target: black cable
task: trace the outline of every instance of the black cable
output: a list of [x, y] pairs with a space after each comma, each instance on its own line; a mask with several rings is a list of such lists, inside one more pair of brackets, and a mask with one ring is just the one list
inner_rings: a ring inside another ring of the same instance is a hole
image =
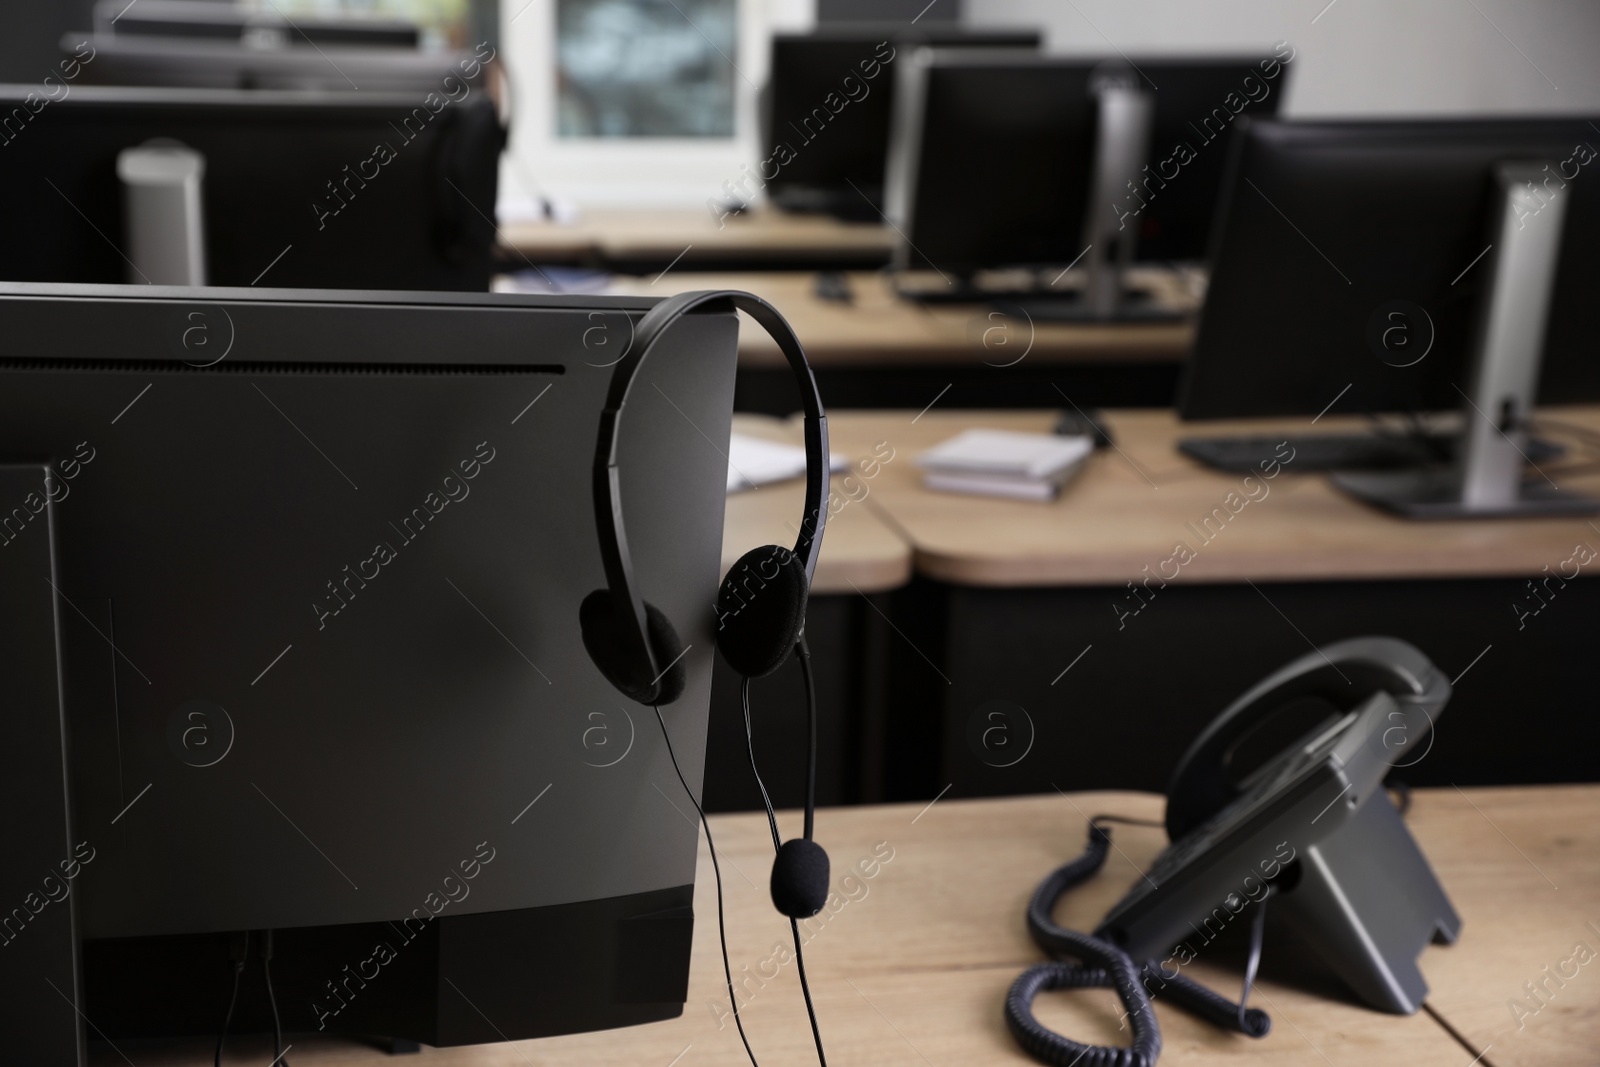
[[796, 646], [796, 654], [801, 664], [807, 707], [809, 737], [803, 836], [808, 840], [813, 839], [814, 815], [816, 805], [817, 737], [817, 718], [813, 676], [809, 648], [802, 632]]
[[[1053, 906], [1065, 892], [1101, 870], [1110, 846], [1110, 831], [1091, 820], [1088, 843], [1083, 853], [1051, 873], [1039, 886], [1028, 905], [1027, 922], [1035, 943], [1052, 955], [1071, 957], [1081, 962], [1054, 962], [1037, 965], [1024, 972], [1012, 985], [1005, 1006], [1007, 1027], [1024, 1050], [1039, 1061], [1059, 1067], [1153, 1067], [1163, 1044], [1147, 986], [1156, 985], [1176, 1005], [1217, 1026], [1258, 1038], [1270, 1032], [1271, 1020], [1263, 1011], [1236, 1003], [1180, 974], [1167, 974], [1156, 961], [1135, 962], [1122, 948], [1108, 941], [1057, 925], [1052, 918]], [[1096, 987], [1116, 990], [1126, 1009], [1134, 1039], [1127, 1048], [1082, 1044], [1042, 1026], [1033, 1015], [1032, 1003], [1039, 991]], [[1260, 958], [1261, 913], [1257, 914], [1245, 987], [1246, 998]]]
[[679, 766], [670, 737], [659, 707], [652, 706], [659, 724], [673, 767], [682, 787], [694, 806], [706, 835], [713, 868], [716, 887], [719, 934], [727, 988], [738, 1031], [748, 1057], [753, 1067], [759, 1067], [744, 1030], [732, 979], [727, 944], [723, 900], [723, 888], [717, 855], [708, 820], [700, 803], [689, 786]]
[[[808, 651], [802, 638], [795, 647], [801, 660], [810, 715], [812, 740], [809, 749], [805, 820], [805, 836], [810, 840], [814, 809], [815, 755], [815, 709]], [[752, 720], [749, 701], [750, 678], [743, 679], [741, 693], [750, 766], [762, 797], [776, 853], [781, 846], [781, 836], [777, 826], [774, 807], [759, 771], [754, 751]], [[826, 1067], [826, 1059], [805, 967], [797, 920], [791, 917], [790, 922], [799, 978], [820, 1066]]]
[[818, 1057], [820, 1067], [827, 1067], [826, 1059], [805, 967], [797, 920], [791, 917], [790, 921], [792, 938], [795, 949], [798, 974]]
[[219, 1032], [214, 1060], [215, 1067], [221, 1067], [223, 1051], [227, 1034], [236, 1005], [239, 989], [241, 976], [245, 969], [245, 960], [235, 960], [234, 965], [234, 978], [228, 1006]]
[[758, 769], [754, 751], [752, 719], [750, 705], [750, 677], [746, 676], [742, 679], [741, 698], [748, 752], [751, 769], [762, 798], [775, 851], [781, 847], [781, 836], [775, 819], [775, 810]]
[[1105, 823], [1115, 823], [1134, 826], [1151, 827], [1165, 830], [1166, 823], [1161, 820], [1145, 819], [1101, 813], [1091, 816], [1089, 822], [1093, 827]]
[[262, 951], [263, 973], [273, 1021], [274, 1045], [274, 1054], [273, 1067], [289, 1067], [283, 1046], [281, 1022], [270, 970], [270, 964], [273, 954], [273, 931], [269, 929], [262, 934]]
[[1258, 972], [1264, 938], [1266, 895], [1262, 899], [1257, 903], [1256, 912], [1252, 922], [1250, 947], [1237, 1015], [1237, 1025], [1240, 1032], [1250, 1033], [1250, 1024], [1246, 1005]]

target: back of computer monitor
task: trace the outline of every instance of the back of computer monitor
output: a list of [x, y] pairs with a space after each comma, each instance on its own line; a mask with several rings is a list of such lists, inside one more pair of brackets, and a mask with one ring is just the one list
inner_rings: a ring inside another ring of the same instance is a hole
[[771, 69], [763, 100], [762, 177], [769, 195], [780, 208], [879, 219], [895, 89], [895, 69], [916, 47], [1037, 49], [1041, 38], [1037, 30], [965, 29], [947, 25], [847, 23], [800, 34], [778, 34], [773, 39]]
[[[393, 1035], [445, 1046], [630, 1024], [679, 1014], [685, 996], [697, 832], [652, 710], [623, 700], [594, 667], [579, 638], [579, 602], [605, 584], [590, 498], [597, 426], [616, 358], [645, 304], [614, 299], [0, 285], [0, 473], [46, 463], [54, 473], [0, 503], [0, 563], [53, 544], [10, 588], [57, 589], [58, 646], [44, 615], [44, 648], [59, 647], [63, 701], [13, 701], [6, 714], [61, 723], [68, 765], [12, 748], [0, 754], [6, 782], [71, 799], [62, 855], [8, 857], [0, 882], [8, 908], [68, 861], [88, 1016], [106, 1037], [216, 1033], [223, 1019], [235, 932], [276, 930], [276, 1001], [289, 1031]], [[732, 312], [690, 315], [672, 328], [641, 373], [619, 444], [631, 550], [644, 595], [670, 617], [687, 646], [688, 691], [662, 711], [689, 782], [700, 783], [712, 663], [711, 600], [717, 581], [727, 461], [710, 443], [729, 435], [737, 327]], [[30, 1004], [59, 1015], [64, 1004], [37, 975], [5, 975], [14, 1050]], [[271, 1029], [255, 961], [233, 1019], [235, 1032]], [[0, 928], [1, 940], [47, 937], [25, 919]]]
[[177, 141], [205, 156], [202, 197], [209, 284], [487, 291], [490, 276], [499, 154], [504, 137], [479, 69], [478, 79], [454, 78], [428, 94], [338, 93], [334, 94], [79, 87], [46, 106], [22, 86], [0, 90], [0, 196], [18, 208], [0, 215], [0, 280], [111, 283], [141, 280], [126, 256], [124, 204], [116, 166], [119, 152], [159, 138]]
[[100, 35], [74, 31], [63, 36], [60, 43], [63, 56], [87, 58], [75, 80], [90, 85], [231, 89], [266, 89], [339, 92], [413, 92], [419, 97], [438, 87], [443, 78], [454, 75], [461, 61], [487, 54], [487, 45], [473, 52], [425, 51], [409, 48], [310, 42], [263, 48], [209, 38], [151, 36], [143, 34]]
[[147, 0], [135, 6], [124, 0], [99, 0], [94, 6], [94, 27], [104, 37], [157, 37], [240, 41], [251, 38], [264, 45], [316, 44], [323, 47], [346, 45], [416, 48], [421, 35], [417, 23], [367, 12], [353, 12], [342, 17], [314, 12], [299, 12], [292, 21], [275, 6], [233, 2], [192, 3], [187, 0]]
[[1091, 84], [1101, 62], [1024, 54], [1013, 51], [953, 52], [931, 49], [908, 56], [899, 74], [908, 95], [898, 107], [888, 204], [889, 214], [904, 236], [895, 264], [901, 270], [935, 269], [951, 277], [966, 276], [986, 267], [1070, 262], [1081, 252], [1098, 118]]
[[1251, 123], [1235, 143], [1216, 228], [1208, 292], [1178, 405], [1184, 418], [1316, 415], [1335, 402], [1342, 413], [1457, 409], [1468, 388], [1468, 351], [1487, 274], [1479, 268], [1488, 249], [1491, 208], [1497, 202], [1492, 170], [1501, 161], [1546, 161], [1551, 182], [1565, 184], [1570, 197], [1543, 355], [1542, 402], [1600, 400], [1600, 362], [1591, 357], [1598, 318], [1592, 294], [1600, 289], [1600, 187], [1588, 173], [1600, 139], [1585, 119]]

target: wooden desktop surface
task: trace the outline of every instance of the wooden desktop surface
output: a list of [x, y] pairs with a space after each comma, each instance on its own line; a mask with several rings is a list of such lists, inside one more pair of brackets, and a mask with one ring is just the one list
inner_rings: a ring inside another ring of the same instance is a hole
[[[917, 573], [958, 584], [977, 586], [1116, 585], [1172, 571], [1175, 546], [1183, 542], [1194, 554], [1172, 580], [1182, 582], [1288, 581], [1446, 577], [1534, 576], [1561, 568], [1581, 543], [1600, 548], [1600, 520], [1549, 519], [1418, 522], [1392, 517], [1338, 493], [1322, 474], [1297, 474], [1291, 461], [1275, 478], [1254, 480], [1210, 470], [1175, 451], [1179, 437], [1251, 432], [1297, 433], [1362, 429], [1361, 420], [1329, 416], [1310, 427], [1310, 419], [1180, 424], [1171, 411], [1115, 410], [1106, 412], [1117, 446], [1099, 453], [1053, 503], [1032, 503], [925, 490], [915, 455], [971, 426], [1046, 432], [1056, 413], [940, 411], [936, 404], [928, 411], [835, 411], [828, 418], [833, 448], [859, 451], [874, 441], [889, 440], [899, 457], [878, 478], [867, 504], [911, 542]], [[1600, 470], [1573, 445], [1571, 455], [1545, 470], [1561, 486], [1600, 495]], [[1600, 407], [1553, 409], [1540, 414], [1600, 432]], [[1227, 518], [1200, 528], [1218, 510]]]
[[[1422, 968], [1431, 988], [1428, 1002], [1494, 1067], [1533, 1067], [1600, 1062], [1600, 817], [1600, 786], [1570, 786], [1432, 791], [1411, 819], [1431, 863], [1463, 920], [1463, 935], [1454, 947], [1427, 951]], [[1507, 729], [1538, 732], [1537, 715], [1507, 725]]]
[[[1369, 1010], [1266, 945], [1254, 1002], [1273, 1017], [1272, 1032], [1259, 1041], [1220, 1031], [1158, 1001], [1165, 1065], [1235, 1063], [1376, 1067], [1389, 1064], [1464, 1067], [1489, 1043], [1480, 1064], [1591, 1063], [1600, 1044], [1600, 984], [1587, 966], [1517, 1033], [1505, 1005], [1541, 968], [1570, 956], [1573, 942], [1600, 943], [1586, 923], [1600, 914], [1600, 830], [1595, 819], [1600, 786], [1417, 790], [1408, 823], [1465, 919], [1457, 945], [1425, 947], [1421, 959], [1434, 1012], [1473, 1046], [1470, 1052], [1429, 1012], [1399, 1017]], [[1064, 793], [1030, 797], [829, 809], [818, 814], [817, 836], [831, 852], [836, 893], [806, 942], [806, 963], [831, 1063], [939, 1067], [972, 1064], [1031, 1064], [1005, 1029], [1002, 1008], [1007, 989], [1023, 968], [1044, 958], [1027, 937], [1022, 914], [1038, 881], [1083, 848], [1086, 816], [1101, 812], [1159, 819], [1163, 799], [1143, 793]], [[652, 1067], [735, 1067], [747, 1061], [726, 1007], [710, 864], [702, 839], [689, 999], [681, 1018], [634, 1028], [508, 1044], [434, 1050], [402, 1062], [348, 1041], [296, 1037], [290, 1059], [297, 1065], [408, 1063], [477, 1067], [634, 1064]], [[789, 929], [771, 908], [766, 886], [772, 847], [764, 816], [753, 813], [712, 817], [725, 884], [730, 959], [736, 980], [746, 982], [743, 1016], [756, 1055], [769, 1067], [815, 1063], [793, 965], [782, 962]], [[1116, 826], [1112, 853], [1100, 875], [1067, 895], [1056, 915], [1068, 927], [1089, 929], [1150, 863], [1166, 838], [1155, 828]], [[1036, 1008], [1042, 1022], [1081, 1040], [1121, 1044], [1116, 1000], [1107, 990], [1043, 994]], [[209, 1064], [210, 1047], [197, 1043], [123, 1048], [142, 1067]], [[1200, 958], [1184, 972], [1217, 989], [1236, 996], [1240, 972]], [[231, 1045], [229, 1064], [265, 1063], [272, 1054], [259, 1038]], [[785, 835], [798, 832], [798, 815], [779, 816]], [[102, 1048], [95, 1067], [125, 1062]]]
[[[789, 320], [814, 366], [821, 368], [859, 365], [884, 367], [939, 364], [982, 370], [984, 363], [999, 369], [1025, 359], [1033, 363], [1181, 362], [1193, 341], [1193, 320], [1148, 324], [1129, 323], [1099, 324], [1036, 323], [982, 304], [938, 305], [917, 303], [897, 297], [888, 274], [866, 271], [845, 274], [854, 297], [850, 304], [824, 300], [816, 294], [816, 272], [693, 273], [679, 266], [652, 277], [616, 277], [607, 292], [619, 295], [665, 296], [688, 290], [729, 288], [749, 290], [771, 302]], [[746, 368], [779, 367], [785, 363], [775, 343], [758, 327], [746, 320], [740, 332], [740, 366]], [[1170, 273], [1135, 272], [1141, 283], [1160, 289], [1175, 307], [1193, 309], [1198, 302]]]
[[766, 207], [719, 221], [704, 207], [685, 209], [597, 209], [584, 211], [574, 224], [533, 220], [501, 224], [499, 242], [516, 256], [535, 264], [605, 265], [616, 262], [658, 261], [666, 265], [681, 255], [678, 266], [691, 267], [698, 261], [740, 259], [755, 267], [765, 262], [842, 256], [851, 260], [889, 259], [896, 239], [892, 230], [878, 223], [840, 221], [827, 216], [787, 214]]
[[[852, 471], [833, 475], [830, 517], [825, 525], [823, 546], [811, 587], [813, 594], [880, 593], [904, 585], [911, 576], [911, 549], [875, 512], [863, 506], [875, 478], [867, 478], [859, 467], [862, 460], [871, 460], [870, 448], [862, 451], [836, 450], [852, 461]], [[796, 540], [804, 502], [804, 479], [794, 479], [729, 494], [726, 505], [721, 570], [726, 574], [742, 554], [751, 549], [772, 543], [792, 548]], [[787, 427], [781, 420], [739, 413], [734, 420], [734, 431], [781, 442], [788, 440]]]

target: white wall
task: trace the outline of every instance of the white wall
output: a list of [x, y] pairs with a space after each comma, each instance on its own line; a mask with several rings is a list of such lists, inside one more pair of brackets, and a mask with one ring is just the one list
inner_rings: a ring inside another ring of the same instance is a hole
[[965, 0], [964, 20], [967, 24], [1040, 26], [1046, 28], [1048, 50], [1064, 53], [1148, 53], [1225, 51], [1262, 48], [1284, 39], [1296, 48], [1295, 72], [1284, 107], [1291, 116], [1585, 112], [1600, 113], [1600, 0], [1335, 0], [1330, 7], [1326, 0]]
[[[1191, 0], [964, 0], [967, 24], [1042, 26], [1049, 51], [1067, 53], [1196, 53], [1270, 49], [1279, 39], [1291, 42], [1297, 53], [1284, 113], [1293, 116], [1579, 112], [1600, 115], [1600, 0], [1333, 0]], [[564, 142], [553, 137], [553, 0], [501, 0], [503, 50], [516, 80], [517, 110], [512, 138], [516, 161], [502, 168], [502, 202], [527, 194], [530, 176], [547, 193], [585, 207], [608, 204], [701, 206], [746, 164], [756, 164], [754, 89], [766, 77], [767, 37], [774, 28], [803, 29], [814, 21], [814, 0], [740, 0], [739, 135], [730, 141]]]

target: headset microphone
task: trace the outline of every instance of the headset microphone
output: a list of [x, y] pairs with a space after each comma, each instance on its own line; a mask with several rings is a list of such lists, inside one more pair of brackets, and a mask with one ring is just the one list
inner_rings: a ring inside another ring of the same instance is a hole
[[796, 919], [811, 918], [821, 911], [826, 901], [830, 876], [830, 863], [826, 852], [820, 845], [806, 838], [796, 838], [784, 843], [778, 850], [771, 874], [771, 894], [774, 905], [781, 914]]

